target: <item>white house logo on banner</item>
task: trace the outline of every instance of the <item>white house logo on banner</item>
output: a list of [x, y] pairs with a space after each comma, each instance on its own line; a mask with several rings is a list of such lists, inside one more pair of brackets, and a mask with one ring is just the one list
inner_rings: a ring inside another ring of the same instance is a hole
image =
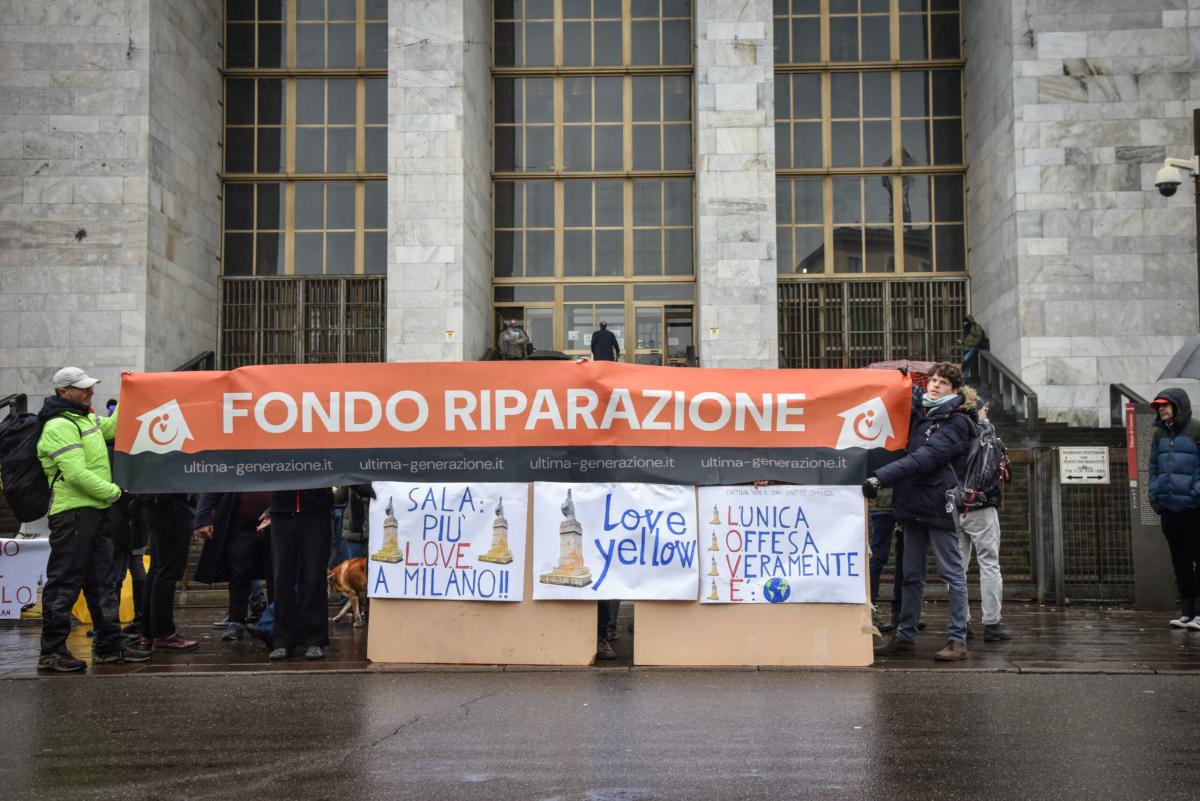
[[161, 454], [176, 452], [182, 450], [185, 441], [194, 439], [177, 401], [171, 400], [137, 417], [141, 424], [130, 451], [131, 455], [146, 452]]
[[838, 414], [844, 419], [836, 449], [859, 448], [883, 448], [894, 433], [886, 405], [881, 398], [877, 397]]
[[533, 599], [620, 600], [695, 600], [697, 596], [695, 491], [693, 487], [649, 484], [576, 484], [542, 482], [534, 483], [534, 530]]
[[492, 601], [519, 601], [523, 599], [527, 531], [528, 485], [512, 483], [420, 483], [376, 482], [372, 485], [377, 496], [370, 504], [368, 592], [370, 597]]
[[748, 486], [702, 487], [698, 490], [700, 513], [700, 600], [705, 603], [862, 603], [866, 601], [865, 578], [869, 569], [865, 543], [865, 509], [859, 487], [768, 486], [760, 489]]

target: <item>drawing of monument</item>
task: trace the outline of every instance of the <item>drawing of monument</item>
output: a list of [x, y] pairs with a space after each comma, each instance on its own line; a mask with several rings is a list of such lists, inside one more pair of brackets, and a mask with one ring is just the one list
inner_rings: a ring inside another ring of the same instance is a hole
[[582, 540], [582, 526], [575, 517], [575, 509], [570, 488], [568, 489], [566, 499], [561, 507], [565, 520], [560, 523], [559, 531], [560, 537], [560, 557], [557, 565], [551, 572], [540, 574], [539, 583], [578, 587], [585, 587], [592, 583], [592, 576], [590, 570], [583, 561]]
[[711, 543], [708, 549], [710, 551], [718, 551], [720, 550], [717, 537], [717, 533], [714, 531], [712, 534]]
[[711, 520], [711, 524], [716, 525], [720, 525], [721, 521], [718, 508], [715, 504], [714, 509], [713, 519]]
[[398, 546], [398, 538], [397, 534], [398, 524], [394, 516], [393, 499], [389, 497], [389, 501], [386, 510], [386, 515], [383, 525], [383, 542], [381, 550], [371, 556], [372, 561], [394, 563], [402, 562], [403, 556]]
[[708, 600], [713, 601], [718, 601], [719, 599], [718, 593], [715, 580], [711, 581], [711, 589], [709, 597], [708, 595]]
[[709, 576], [718, 576], [720, 575], [717, 568], [715, 557], [712, 557], [710, 569], [708, 573]]
[[490, 549], [479, 557], [479, 561], [500, 564], [508, 564], [514, 561], [508, 542], [508, 523], [504, 516], [503, 509], [503, 500], [501, 496], [496, 507], [493, 523], [493, 538]]

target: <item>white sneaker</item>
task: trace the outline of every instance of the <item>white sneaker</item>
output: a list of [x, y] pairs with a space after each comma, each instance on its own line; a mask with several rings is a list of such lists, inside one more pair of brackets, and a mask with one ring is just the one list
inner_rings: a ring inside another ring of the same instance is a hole
[[1169, 626], [1182, 629], [1189, 627], [1189, 623], [1194, 619], [1187, 616], [1182, 615], [1178, 618], [1174, 619], [1169, 622]]
[[1200, 617], [1195, 617], [1186, 624], [1186, 628], [1192, 630], [1196, 631], [1200, 631]]

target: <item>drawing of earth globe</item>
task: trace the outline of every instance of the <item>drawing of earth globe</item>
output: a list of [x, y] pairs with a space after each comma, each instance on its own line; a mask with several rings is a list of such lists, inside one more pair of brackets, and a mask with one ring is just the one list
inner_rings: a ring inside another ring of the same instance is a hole
[[790, 596], [790, 587], [786, 579], [778, 577], [767, 579], [763, 586], [763, 596], [769, 603], [779, 603], [786, 602]]

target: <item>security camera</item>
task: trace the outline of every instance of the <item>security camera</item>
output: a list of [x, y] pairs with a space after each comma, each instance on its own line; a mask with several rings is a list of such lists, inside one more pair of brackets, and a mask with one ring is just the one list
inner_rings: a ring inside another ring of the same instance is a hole
[[1191, 159], [1166, 158], [1161, 168], [1155, 174], [1155, 185], [1162, 196], [1169, 197], [1175, 195], [1178, 188], [1182, 182], [1183, 176], [1180, 169], [1185, 170], [1195, 176], [1200, 175], [1200, 156], [1195, 156]]
[[1164, 166], [1157, 171], [1155, 177], [1155, 186], [1163, 197], [1171, 197], [1175, 195], [1178, 188], [1182, 182], [1182, 177], [1180, 171], [1174, 167]]

